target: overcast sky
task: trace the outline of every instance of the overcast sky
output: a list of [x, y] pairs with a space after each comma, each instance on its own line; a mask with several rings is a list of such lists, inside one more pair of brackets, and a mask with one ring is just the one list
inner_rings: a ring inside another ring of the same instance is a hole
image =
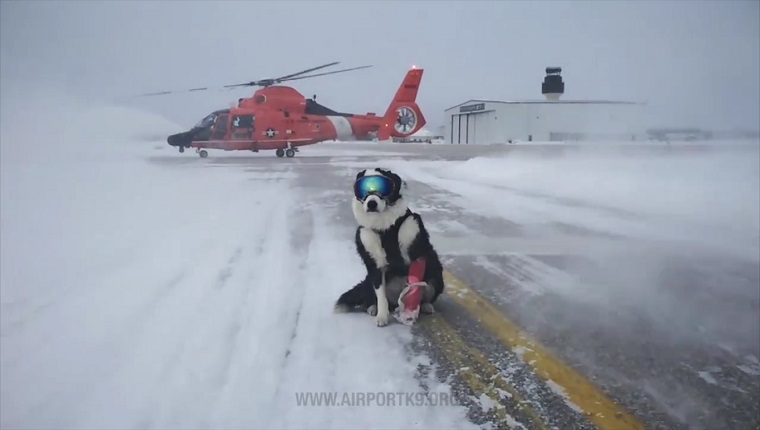
[[[35, 83], [44, 88], [52, 85], [78, 95], [112, 97], [162, 90], [224, 85], [286, 74], [331, 61], [341, 61], [339, 68], [371, 64], [369, 69], [294, 82], [307, 97], [317, 93], [319, 102], [340, 111], [383, 113], [407, 69], [413, 65], [426, 69], [418, 99], [430, 125], [443, 125], [444, 109], [472, 98], [507, 100], [538, 99], [546, 66], [562, 66], [566, 86], [565, 99], [622, 99], [648, 102], [661, 124], [757, 128], [760, 111], [760, 1], [541, 1], [498, 0], [489, 2], [371, 1], [215, 1], [33, 1], [2, 1], [0, 74], [3, 87]], [[252, 91], [246, 88], [234, 91], [199, 93], [141, 100], [139, 105], [189, 126], [213, 109], [224, 107]]]

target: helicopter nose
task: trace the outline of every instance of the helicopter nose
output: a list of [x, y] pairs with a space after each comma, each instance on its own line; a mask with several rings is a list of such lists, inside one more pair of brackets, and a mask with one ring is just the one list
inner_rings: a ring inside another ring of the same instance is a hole
[[177, 134], [172, 135], [168, 136], [167, 141], [168, 144], [172, 146], [176, 146], [178, 145], [180, 140], [181, 140], [179, 135]]
[[188, 140], [189, 140], [186, 132], [182, 132], [168, 136], [167, 143], [172, 146], [187, 146]]

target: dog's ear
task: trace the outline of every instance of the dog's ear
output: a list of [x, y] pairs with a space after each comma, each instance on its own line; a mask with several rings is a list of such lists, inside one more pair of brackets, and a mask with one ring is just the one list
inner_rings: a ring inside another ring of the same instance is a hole
[[401, 182], [401, 178], [391, 170], [390, 169], [386, 169], [376, 168], [375, 170], [382, 174], [382, 175], [387, 177], [390, 178], [395, 181], [397, 179]]
[[394, 185], [394, 189], [396, 194], [399, 195], [401, 194], [402, 187], [404, 183], [400, 176], [393, 172], [389, 170], [387, 171], [386, 171], [385, 175], [391, 179]]
[[355, 180], [357, 180], [365, 176], [366, 172], [366, 169], [362, 169], [364, 170], [360, 170], [357, 174]]

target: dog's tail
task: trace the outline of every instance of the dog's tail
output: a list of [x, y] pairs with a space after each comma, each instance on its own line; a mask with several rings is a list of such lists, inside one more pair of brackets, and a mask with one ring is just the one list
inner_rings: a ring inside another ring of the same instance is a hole
[[[350, 311], [359, 306], [367, 307], [371, 305], [371, 298], [375, 298], [369, 278], [367, 277], [352, 288], [341, 295], [336, 302], [334, 306], [335, 312], [345, 312]], [[372, 297], [368, 297], [368, 292], [372, 293]]]

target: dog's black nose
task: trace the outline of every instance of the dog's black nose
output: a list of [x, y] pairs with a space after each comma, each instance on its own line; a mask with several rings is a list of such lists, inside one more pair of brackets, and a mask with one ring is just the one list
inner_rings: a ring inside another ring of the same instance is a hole
[[376, 211], [378, 206], [377, 201], [373, 200], [371, 200], [367, 202], [367, 207], [368, 211]]

